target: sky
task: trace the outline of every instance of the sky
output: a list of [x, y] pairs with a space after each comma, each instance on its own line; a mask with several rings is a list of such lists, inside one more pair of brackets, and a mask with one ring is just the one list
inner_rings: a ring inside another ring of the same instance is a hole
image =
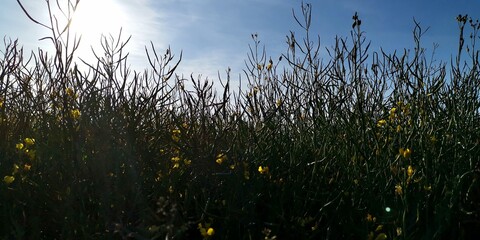
[[[153, 43], [158, 53], [163, 53], [169, 46], [177, 57], [182, 53], [183, 58], [177, 71], [179, 75], [207, 78], [213, 81], [218, 81], [217, 73], [224, 77], [226, 69], [230, 68], [233, 82], [240, 77], [244, 79], [243, 71], [249, 50], [249, 45], [253, 45], [251, 34], [257, 33], [261, 46], [265, 46], [267, 56], [276, 59], [287, 50], [286, 37], [292, 31], [299, 35], [303, 32], [292, 17], [292, 10], [300, 15], [302, 0], [128, 0], [81, 0], [71, 27], [82, 34], [82, 42], [77, 55], [87, 60], [92, 58], [91, 46], [98, 51], [101, 33], [117, 35], [121, 26], [124, 40], [131, 37], [126, 49], [130, 53], [129, 62], [131, 68], [138, 71], [143, 70], [148, 64], [144, 48]], [[467, 14], [475, 19], [479, 19], [480, 1], [474, 0], [401, 0], [396, 1], [364, 0], [312, 0], [303, 2], [312, 4], [312, 17], [311, 36], [319, 36], [325, 62], [329, 59], [324, 49], [333, 47], [336, 35], [343, 38], [350, 36], [353, 15], [356, 11], [362, 21], [362, 28], [368, 41], [371, 41], [371, 51], [380, 51], [380, 47], [387, 52], [400, 51], [413, 48], [412, 31], [414, 27], [414, 18], [424, 29], [429, 28], [423, 39], [423, 46], [429, 50], [433, 49], [434, 43], [438, 44], [436, 51], [436, 61], [449, 62], [458, 46], [458, 24], [455, 19], [458, 14]], [[51, 43], [40, 38], [50, 35], [46, 29], [30, 21], [21, 9], [16, 0], [0, 0], [0, 36], [17, 40], [28, 52], [39, 48], [52, 51]], [[21, 2], [34, 18], [46, 24], [48, 19], [46, 0], [22, 0]], [[0, 54], [6, 48], [0, 42]]]

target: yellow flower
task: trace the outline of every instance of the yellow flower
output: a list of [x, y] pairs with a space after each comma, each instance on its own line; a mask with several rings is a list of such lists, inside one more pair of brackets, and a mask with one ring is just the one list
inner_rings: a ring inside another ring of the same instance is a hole
[[81, 114], [80, 110], [76, 109], [74, 109], [70, 111], [70, 116], [74, 119], [76, 120], [77, 119], [81, 116]]
[[29, 164], [24, 164], [24, 170], [26, 171], [30, 171], [31, 167], [31, 165]]
[[31, 146], [35, 144], [35, 139], [31, 138], [25, 138], [24, 141], [27, 146]]
[[16, 145], [16, 149], [21, 150], [22, 150], [24, 146], [23, 143], [17, 143]]
[[411, 151], [409, 148], [403, 149], [405, 148], [400, 148], [399, 150], [399, 154], [405, 158], [409, 158], [410, 157], [412, 152]]
[[403, 193], [403, 189], [401, 185], [397, 184], [395, 187], [395, 193], [398, 195], [402, 195]]
[[217, 155], [216, 162], [218, 164], [222, 164], [227, 158], [227, 156], [223, 153], [221, 153]]
[[396, 132], [399, 133], [402, 131], [402, 128], [399, 124], [396, 128]]
[[273, 65], [272, 62], [269, 62], [269, 63], [266, 67], [266, 68], [269, 72], [271, 70]]
[[18, 172], [19, 168], [20, 167], [16, 164], [14, 164], [13, 169], [13, 170], [12, 174], [16, 174]]
[[176, 156], [177, 157], [173, 157], [172, 156], [171, 161], [175, 162], [179, 162], [180, 161], [180, 157]]
[[260, 174], [266, 174], [270, 171], [269, 170], [268, 166], [262, 167], [263, 166], [259, 166], [258, 171]]
[[178, 142], [180, 140], [180, 136], [181, 132], [179, 129], [175, 129], [173, 130], [172, 131], [172, 140], [176, 142]]
[[376, 217], [374, 217], [370, 214], [368, 213], [366, 218], [367, 222], [375, 222], [376, 221]]
[[178, 148], [174, 148], [173, 151], [174, 155], [178, 155], [176, 156], [180, 155], [180, 149]]
[[65, 91], [66, 93], [69, 97], [74, 97], [75, 95], [74, 90], [72, 88], [68, 87], [68, 89], [67, 87]]
[[389, 113], [391, 116], [396, 114], [396, 110], [397, 110], [394, 106], [389, 112]]
[[407, 173], [408, 177], [411, 177], [413, 175], [414, 171], [413, 167], [410, 165], [409, 165], [407, 169]]
[[186, 165], [190, 165], [192, 161], [188, 159], [184, 159], [184, 164]]
[[382, 119], [377, 122], [377, 127], [384, 127], [382, 126], [386, 125], [386, 120]]
[[4, 102], [3, 98], [0, 98], [0, 108], [3, 107]]
[[210, 227], [210, 224], [206, 223], [204, 227], [201, 223], [199, 223], [197, 228], [199, 229], [201, 235], [206, 239], [212, 237], [215, 233], [214, 229]]
[[4, 182], [7, 184], [11, 184], [15, 179], [15, 177], [13, 176], [8, 176], [8, 175], [4, 177]]
[[213, 228], [208, 228], [207, 232], [207, 236], [213, 236], [215, 232]]
[[280, 99], [279, 98], [276, 102], [276, 106], [279, 107], [280, 107], [281, 103], [282, 105], [282, 100]]
[[394, 121], [396, 117], [396, 110], [397, 110], [394, 106], [389, 112], [389, 119], [390, 121]]

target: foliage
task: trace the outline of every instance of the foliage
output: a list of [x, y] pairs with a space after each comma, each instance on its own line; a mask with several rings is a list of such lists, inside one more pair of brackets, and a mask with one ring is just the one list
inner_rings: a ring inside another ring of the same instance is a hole
[[[1, 238], [62, 239], [196, 239], [222, 238], [227, 239], [341, 239], [453, 239], [468, 239], [479, 234], [480, 194], [480, 110], [479, 51], [474, 47], [480, 25], [466, 16], [459, 16], [460, 42], [457, 57], [451, 61], [449, 73], [445, 63], [436, 64], [427, 60], [426, 51], [421, 45], [422, 29], [416, 22], [413, 32], [415, 49], [398, 54], [370, 52], [358, 15], [354, 15], [350, 41], [338, 37], [334, 47], [327, 49], [330, 61], [321, 59], [320, 45], [310, 37], [311, 4], [301, 6], [302, 18], [294, 17], [304, 32], [304, 41], [298, 41], [293, 30], [287, 38], [288, 50], [276, 61], [269, 59], [256, 34], [252, 35], [253, 40], [245, 71], [249, 89], [232, 91], [230, 76], [221, 81], [223, 89], [215, 89], [211, 80], [183, 79], [174, 73], [181, 60], [168, 49], [160, 55], [153, 46], [146, 52], [151, 67], [143, 72], [132, 72], [127, 66], [128, 57], [122, 50], [129, 39], [104, 37], [101, 43], [105, 53], [97, 54], [97, 63], [85, 63], [86, 72], [73, 60], [80, 39], [70, 38], [68, 26], [64, 29], [51, 22], [52, 37], [44, 38], [56, 47], [53, 56], [40, 50], [27, 59], [17, 41], [5, 40], [0, 65], [0, 169], [3, 181], [0, 187], [0, 234]], [[471, 30], [470, 43], [464, 37], [467, 32], [466, 27]], [[74, 10], [79, 1], [72, 2], [66, 8]], [[184, 87], [188, 80], [194, 86], [190, 89]]]

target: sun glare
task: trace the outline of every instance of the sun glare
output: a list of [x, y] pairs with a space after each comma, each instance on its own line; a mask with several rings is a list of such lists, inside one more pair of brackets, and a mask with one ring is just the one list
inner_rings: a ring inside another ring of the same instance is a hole
[[102, 34], [107, 36], [111, 34], [116, 37], [121, 28], [127, 28], [128, 18], [126, 13], [118, 2], [117, 0], [81, 0], [75, 13], [74, 13], [71, 25], [71, 31], [78, 36], [81, 36], [81, 46], [80, 55], [84, 55], [85, 51], [89, 51], [90, 46], [98, 46], [100, 43], [100, 38]]

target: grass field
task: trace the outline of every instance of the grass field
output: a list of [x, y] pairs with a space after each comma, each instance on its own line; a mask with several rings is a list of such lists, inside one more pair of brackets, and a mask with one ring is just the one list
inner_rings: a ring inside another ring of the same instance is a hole
[[[75, 41], [53, 27], [51, 41], [56, 47], [57, 53], [36, 52], [30, 59], [16, 41], [6, 40], [0, 56], [0, 190], [0, 238], [7, 239], [469, 239], [480, 234], [480, 86], [479, 51], [474, 47], [480, 25], [466, 16], [458, 16], [460, 39], [457, 57], [446, 63], [435, 64], [429, 61], [421, 44], [422, 28], [417, 24], [412, 33], [416, 49], [402, 54], [372, 53], [361, 30], [361, 20], [355, 15], [350, 40], [340, 39], [329, 51], [330, 59], [320, 59], [317, 38], [296, 41], [293, 33], [288, 39], [288, 49], [280, 59], [271, 60], [261, 46], [257, 35], [252, 35], [253, 44], [246, 60], [245, 77], [248, 81], [248, 89], [240, 91], [231, 88], [232, 78], [221, 79], [223, 88], [214, 88], [212, 81], [180, 78], [174, 71], [182, 59], [169, 50], [160, 53], [152, 46], [147, 55], [152, 65], [143, 72], [129, 71], [125, 53], [121, 51], [128, 40], [121, 36], [103, 39], [104, 53], [85, 70], [80, 70], [74, 60]], [[309, 32], [310, 7], [303, 5], [302, 27]]]

